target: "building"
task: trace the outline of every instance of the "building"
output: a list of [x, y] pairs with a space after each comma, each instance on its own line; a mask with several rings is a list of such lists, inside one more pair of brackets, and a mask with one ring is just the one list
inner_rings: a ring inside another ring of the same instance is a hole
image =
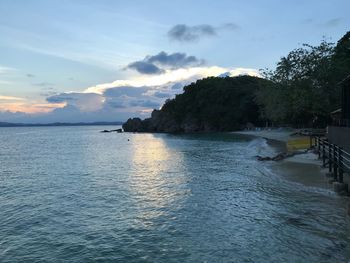
[[327, 128], [327, 137], [330, 142], [339, 146], [343, 148], [348, 152], [350, 152], [350, 75], [338, 84], [342, 86], [342, 105], [340, 113], [340, 120]]

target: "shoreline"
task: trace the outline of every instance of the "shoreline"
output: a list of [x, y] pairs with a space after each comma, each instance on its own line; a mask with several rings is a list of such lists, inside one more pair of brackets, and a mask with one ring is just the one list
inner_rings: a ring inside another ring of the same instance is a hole
[[[327, 170], [322, 167], [322, 163], [318, 158], [317, 154], [310, 152], [306, 152], [290, 157], [288, 157], [280, 161], [268, 161], [268, 165], [272, 172], [288, 180], [312, 187], [318, 187], [326, 189], [331, 189], [331, 186], [325, 176], [327, 171]], [[258, 138], [262, 138], [266, 139], [269, 145], [277, 150], [277, 151], [284, 152], [288, 151], [288, 141], [302, 137], [291, 135], [299, 130], [293, 129], [277, 129], [275, 130], [247, 131], [243, 131], [231, 132], [235, 134], [246, 135]]]

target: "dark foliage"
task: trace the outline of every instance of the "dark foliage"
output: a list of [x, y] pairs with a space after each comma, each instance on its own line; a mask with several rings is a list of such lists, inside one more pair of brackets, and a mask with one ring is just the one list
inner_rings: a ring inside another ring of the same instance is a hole
[[134, 131], [138, 127], [142, 127], [142, 131], [169, 132], [186, 132], [209, 131], [230, 131], [242, 128], [248, 123], [261, 126], [262, 122], [259, 106], [255, 103], [255, 94], [258, 90], [269, 84], [269, 81], [260, 78], [248, 76], [239, 76], [237, 77], [227, 77], [223, 78], [217, 77], [211, 77], [203, 79], [184, 87], [184, 93], [177, 95], [173, 100], [167, 100], [160, 111], [155, 110], [152, 114], [152, 117], [143, 121], [143, 125], [138, 124], [132, 125], [132, 120], [130, 119], [125, 126], [126, 128], [133, 127], [130, 131]]
[[350, 74], [350, 32], [349, 32], [341, 38], [336, 45], [326, 42], [324, 39], [319, 46], [313, 46], [305, 44], [301, 47], [290, 52], [286, 57], [282, 57], [274, 71], [266, 70], [262, 72], [265, 78], [270, 80], [275, 84], [262, 89], [257, 92], [257, 102], [263, 107], [262, 115], [277, 124], [291, 124], [295, 126], [313, 126], [324, 127], [329, 121], [331, 112], [339, 108], [341, 100], [341, 87], [337, 84], [348, 75]]

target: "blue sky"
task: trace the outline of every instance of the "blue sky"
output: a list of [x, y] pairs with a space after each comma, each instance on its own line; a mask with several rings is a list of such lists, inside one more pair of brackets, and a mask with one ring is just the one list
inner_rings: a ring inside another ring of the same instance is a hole
[[258, 70], [266, 67], [273, 68], [280, 57], [304, 43], [318, 44], [324, 36], [334, 43], [349, 30], [350, 20], [348, 13], [350, 9], [350, 1], [226, 1], [106, 1], [70, 0], [51, 1], [1, 0], [0, 8], [0, 121], [25, 122], [82, 121], [122, 121], [132, 116], [147, 117], [153, 108], [159, 108], [166, 98], [171, 97], [180, 92], [183, 85], [202, 77], [227, 73], [231, 75], [244, 74], [257, 74]]

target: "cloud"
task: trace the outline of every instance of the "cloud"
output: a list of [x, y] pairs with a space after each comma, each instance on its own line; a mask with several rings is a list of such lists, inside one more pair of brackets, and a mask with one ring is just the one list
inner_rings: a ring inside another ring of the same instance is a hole
[[18, 100], [22, 101], [26, 99], [18, 97], [10, 96], [4, 96], [0, 95], [0, 100], [13, 100], [17, 101], [15, 100], [19, 101]]
[[140, 96], [148, 90], [148, 88], [144, 87], [125, 86], [118, 86], [120, 87], [109, 88], [104, 91], [103, 94], [106, 97], [118, 97], [123, 96], [134, 97], [138, 97]]
[[[27, 114], [22, 116], [40, 115], [45, 114], [46, 114], [58, 108], [63, 107], [66, 105], [63, 103], [39, 103], [27, 101], [20, 101], [18, 102], [12, 102], [0, 103], [0, 113], [3, 112], [9, 112], [13, 113], [20, 112]], [[0, 118], [0, 121], [7, 121], [5, 120]], [[10, 113], [6, 115], [10, 116]]]
[[147, 108], [159, 108], [161, 104], [159, 102], [150, 100], [134, 100], [136, 101], [131, 101], [130, 104], [132, 106], [139, 106]]
[[171, 87], [172, 90], [176, 90], [184, 88], [183, 87], [182, 83], [178, 82], [178, 83], [173, 84]]
[[149, 99], [149, 96], [146, 95], [147, 91], [151, 89], [151, 88], [142, 87], [122, 86], [121, 87], [117, 87], [106, 89], [103, 94], [104, 98], [105, 98], [104, 107], [110, 107], [118, 109], [138, 106], [142, 106], [140, 103], [134, 102], [139, 100], [140, 98]]
[[326, 22], [325, 24], [324, 22], [324, 26], [329, 27], [334, 27], [338, 26], [341, 22], [341, 18], [335, 18], [331, 19], [327, 21]]
[[230, 30], [238, 30], [240, 28], [237, 24], [233, 23], [226, 23], [218, 27], [219, 29]]
[[[82, 91], [66, 92], [47, 96], [46, 102], [23, 100], [8, 100], [0, 103], [0, 121], [37, 123], [50, 122], [81, 122], [104, 121], [124, 121], [131, 117], [149, 117], [153, 109], [158, 109], [166, 100], [182, 92], [183, 87], [201, 78], [223, 74], [233, 76], [244, 74], [258, 76], [258, 71], [254, 69], [250, 69], [238, 68], [232, 69], [220, 67], [191, 67], [189, 68], [181, 68], [173, 70], [168, 70], [162, 74], [158, 75], [143, 75], [127, 80], [119, 80], [90, 87]], [[7, 99], [18, 97], [0, 96]], [[162, 60], [157, 57], [157, 61]]]
[[29, 78], [32, 78], [36, 76], [32, 74], [27, 73], [29, 74], [27, 74], [25, 75]]
[[161, 69], [155, 65], [146, 61], [135, 61], [137, 62], [130, 63], [127, 67], [127, 68], [136, 70], [137, 71], [142, 74], [160, 74], [164, 72], [165, 71]]
[[119, 96], [121, 97], [113, 98], [106, 98], [105, 103], [105, 105], [109, 105], [107, 106], [113, 108], [118, 109], [127, 108], [126, 101], [129, 98], [126, 96]]
[[167, 53], [163, 51], [156, 55], [146, 57], [145, 60], [151, 63], [160, 64], [158, 65], [164, 66], [168, 66], [172, 68], [170, 69], [176, 69], [184, 67], [188, 67], [197, 66], [203, 65], [205, 61], [201, 59], [198, 59], [194, 56], [188, 56], [184, 53], [177, 53], [167, 54]]
[[9, 67], [5, 66], [1, 66], [0, 64], [0, 75], [5, 74], [11, 73], [15, 71], [17, 70], [14, 68]]
[[177, 24], [169, 30], [168, 35], [168, 37], [172, 40], [187, 42], [195, 41], [200, 39], [201, 37], [206, 36], [214, 36], [217, 34], [216, 30], [213, 26], [205, 24], [201, 25], [193, 26], [188, 26], [184, 24]]
[[184, 53], [176, 53], [168, 54], [163, 51], [158, 54], [151, 56], [146, 56], [143, 60], [130, 63], [127, 68], [135, 70], [142, 74], [160, 74], [164, 73], [166, 69], [176, 69], [189, 67], [200, 66], [206, 62], [202, 59], [199, 59], [194, 56], [188, 56]]
[[192, 26], [189, 26], [185, 24], [178, 24], [172, 27], [168, 32], [168, 36], [170, 40], [172, 40], [182, 42], [195, 42], [199, 40], [204, 37], [210, 37], [217, 36], [219, 31], [222, 30], [236, 30], [240, 27], [239, 26], [233, 23], [227, 23], [216, 27], [208, 24], [204, 24]]
[[99, 94], [93, 93], [83, 93], [74, 92], [70, 93], [63, 93], [51, 96], [46, 98], [46, 101], [50, 103], [67, 103], [67, 105], [73, 106], [84, 112], [90, 112], [98, 110], [102, 107], [104, 100], [103, 96]]
[[[171, 97], [172, 94], [170, 93], [158, 91], [154, 93], [154, 96], [160, 98], [167, 98]], [[175, 85], [174, 83], [173, 87]]]
[[315, 19], [309, 18], [305, 19], [300, 22], [303, 24], [312, 25], [320, 27], [335, 27], [341, 24], [342, 20], [342, 18], [338, 18], [333, 18], [328, 20], [324, 22], [318, 21], [313, 20]]
[[50, 87], [54, 86], [54, 84], [49, 82], [40, 82], [38, 83], [34, 83], [35, 86], [42, 87]]

